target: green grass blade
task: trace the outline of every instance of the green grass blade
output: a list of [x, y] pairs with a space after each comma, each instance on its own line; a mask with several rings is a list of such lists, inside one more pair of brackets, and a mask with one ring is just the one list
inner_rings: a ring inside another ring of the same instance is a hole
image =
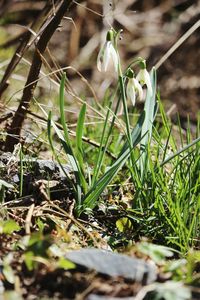
[[[85, 197], [83, 201], [83, 205], [79, 211], [79, 214], [87, 208], [93, 209], [95, 206], [100, 195], [116, 175], [126, 162], [127, 160], [130, 156], [131, 152], [130, 148], [127, 143], [127, 146], [121, 154], [113, 164], [105, 173], [96, 183], [91, 189]], [[141, 141], [142, 118], [140, 118], [137, 123], [135, 129], [133, 136], [134, 136], [133, 141], [133, 148]]]
[[[72, 167], [73, 172], [75, 176], [76, 184], [72, 186], [75, 193], [76, 200], [78, 207], [81, 203], [82, 195], [82, 184], [86, 181], [80, 170], [78, 163], [73, 153], [69, 139], [69, 136], [66, 124], [65, 125], [64, 107], [60, 104], [63, 125], [64, 123], [64, 127], [63, 130], [65, 130], [65, 138], [63, 135], [56, 125], [51, 116], [52, 114], [50, 111], [48, 115], [47, 114], [43, 108], [39, 105], [44, 114], [49, 117], [48, 118], [47, 126], [48, 128], [48, 137], [51, 149], [58, 162], [62, 169], [65, 175], [69, 178], [63, 168], [58, 155], [57, 154], [55, 149], [54, 148], [53, 143], [51, 137], [51, 127], [53, 127], [59, 139], [60, 143], [61, 143], [69, 161]], [[60, 91], [60, 100], [63, 104], [64, 105], [64, 76], [62, 79]]]
[[168, 118], [167, 118], [162, 102], [160, 98], [160, 96], [158, 93], [158, 97], [157, 97], [159, 105], [159, 109], [162, 121], [163, 127], [163, 132], [166, 132], [167, 136], [169, 135], [169, 144], [171, 148], [172, 146], [173, 151], [176, 151], [177, 149], [177, 144], [172, 134], [170, 134], [171, 129], [172, 125]]
[[[104, 122], [103, 131], [101, 136], [100, 145], [97, 158], [97, 161], [94, 167], [93, 175], [91, 185], [92, 187], [95, 183], [101, 168], [104, 156], [107, 146], [108, 145], [103, 145], [106, 132], [106, 129], [108, 125], [108, 121], [110, 113], [110, 109], [112, 104], [112, 100], [110, 100], [109, 105], [107, 111], [106, 117]], [[108, 134], [107, 139], [107, 143], [110, 135]], [[110, 130], [109, 133], [111, 134]], [[112, 122], [111, 125], [112, 127]]]
[[86, 196], [83, 203], [82, 211], [86, 209], [87, 208], [93, 209], [95, 206], [99, 196], [101, 196], [100, 195], [118, 172], [120, 169], [125, 163], [129, 157], [130, 155], [130, 149], [127, 149], [124, 153], [106, 172], [97, 182], [89, 192]]
[[[120, 102], [121, 95], [120, 97], [119, 95], [118, 99], [112, 119], [107, 135], [105, 139], [105, 142], [103, 146], [103, 142], [104, 138], [102, 140], [102, 145], [99, 147], [102, 149], [99, 149], [98, 157], [97, 162], [98, 160], [98, 164], [95, 165], [96, 171], [92, 185], [95, 183], [101, 168], [105, 154], [107, 150], [108, 145], [112, 132], [117, 114], [119, 108]], [[108, 108], [106, 119], [104, 124], [105, 130], [106, 128], [108, 119], [112, 103], [115, 98], [113, 97], [110, 102]]]
[[172, 130], [172, 125], [169, 132], [169, 133], [167, 137], [167, 139], [164, 150], [163, 155], [163, 157], [162, 161], [164, 161], [166, 156], [168, 147], [169, 147], [169, 143]]
[[[64, 150], [67, 155], [74, 172], [76, 180], [77, 185], [77, 189], [79, 201], [79, 205], [81, 202], [81, 193], [82, 187], [86, 192], [87, 188], [87, 183], [84, 176], [83, 171], [79, 164], [79, 162], [76, 157], [73, 151], [71, 144], [66, 121], [65, 117], [64, 104], [64, 93], [65, 85], [66, 75], [64, 74], [61, 80], [59, 98], [60, 109], [61, 123], [63, 128], [64, 134], [64, 139], [63, 137], [56, 125], [52, 121], [52, 124], [63, 146]], [[81, 118], [85, 117], [84, 116], [84, 107], [83, 109]], [[78, 137], [79, 141], [79, 145], [80, 143], [80, 136]]]
[[[80, 170], [84, 176], [84, 158], [83, 145], [82, 141], [84, 128], [84, 124], [86, 111], [86, 104], [83, 104], [83, 105], [80, 111], [77, 123], [76, 134], [76, 148], [77, 158], [80, 168]], [[84, 182], [84, 187], [86, 188], [85, 184]]]
[[[63, 127], [64, 135], [65, 139], [67, 143], [70, 147], [71, 148], [70, 138], [69, 136], [68, 129], [66, 123], [65, 117], [65, 113], [64, 109], [65, 105], [64, 101], [65, 99], [64, 95], [65, 87], [66, 76], [65, 73], [62, 77], [60, 85], [59, 96], [60, 115], [62, 127]], [[73, 154], [72, 152], [72, 148], [71, 150], [71, 154]]]
[[[145, 111], [143, 111], [140, 115], [140, 116], [136, 125], [134, 128], [131, 133], [132, 143], [135, 144], [137, 138], [138, 140], [139, 136], [138, 133], [141, 132], [141, 129], [144, 122], [145, 116]], [[126, 141], [123, 146], [118, 157], [120, 157], [124, 151], [125, 152], [128, 148], [129, 146], [130, 148], [128, 141]]]
[[53, 154], [58, 162], [61, 168], [67, 179], [68, 179], [72, 186], [75, 193], [76, 193], [76, 189], [72, 181], [69, 176], [66, 172], [65, 169], [64, 169], [62, 164], [53, 145], [53, 143], [51, 133], [52, 121], [52, 117], [51, 117], [52, 115], [51, 110], [48, 115], [47, 127], [47, 131], [49, 143]]
[[199, 141], [200, 143], [200, 137], [194, 140], [189, 144], [182, 148], [178, 151], [164, 160], [160, 165], [160, 167], [164, 166], [167, 163], [173, 159], [177, 156], [178, 156], [182, 153], [187, 150], [191, 147], [198, 143]]

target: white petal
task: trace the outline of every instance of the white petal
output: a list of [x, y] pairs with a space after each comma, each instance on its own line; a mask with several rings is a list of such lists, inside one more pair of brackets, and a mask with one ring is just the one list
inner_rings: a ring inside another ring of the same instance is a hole
[[106, 42], [102, 47], [98, 55], [97, 60], [97, 67], [100, 72], [106, 72], [107, 70], [110, 58], [110, 47], [109, 43], [111, 42]]
[[147, 87], [148, 91], [150, 93], [151, 97], [153, 93], [152, 88], [150, 77], [150, 76], [147, 70], [145, 69], [144, 68], [144, 73], [145, 83]]
[[147, 70], [145, 69], [141, 69], [136, 77], [136, 78], [140, 83], [142, 85], [146, 84], [144, 85], [146, 85], [148, 90], [151, 96], [152, 94], [152, 88], [151, 83], [150, 76]]
[[116, 51], [113, 45], [112, 44], [111, 42], [110, 49], [110, 53], [114, 67], [116, 72], [118, 72], [118, 56]]
[[135, 89], [138, 93], [138, 96], [139, 100], [143, 100], [143, 92], [142, 87], [138, 81], [137, 79], [133, 78]]
[[146, 69], [141, 69], [136, 77], [136, 78], [138, 81], [138, 83], [139, 81], [142, 86], [145, 84], [145, 74], [144, 70]]
[[102, 71], [105, 72], [107, 71], [110, 60], [111, 52], [110, 53], [111, 42], [109, 41], [110, 42], [106, 42], [104, 51], [103, 56], [102, 67]]
[[136, 97], [135, 88], [133, 81], [133, 79], [129, 79], [129, 80], [127, 84], [126, 92], [127, 96], [128, 99], [131, 100], [133, 106], [135, 106], [135, 101]]
[[116, 72], [118, 71], [118, 56], [116, 51], [111, 41], [107, 41], [103, 46], [100, 51], [97, 58], [97, 67], [100, 72], [106, 72], [111, 64], [113, 64]]

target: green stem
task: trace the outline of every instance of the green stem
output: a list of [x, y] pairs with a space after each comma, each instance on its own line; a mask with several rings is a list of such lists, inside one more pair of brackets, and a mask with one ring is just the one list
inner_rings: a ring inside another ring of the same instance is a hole
[[[119, 61], [118, 69], [119, 75], [119, 79], [121, 94], [123, 105], [124, 113], [125, 117], [126, 131], [128, 141], [131, 153], [130, 158], [131, 156], [131, 163], [133, 168], [134, 162], [135, 164], [134, 154], [132, 150], [133, 150], [133, 143], [131, 133], [130, 123], [129, 118], [128, 112], [127, 101], [126, 97], [125, 90], [124, 80], [121, 68], [120, 62]], [[133, 176], [132, 169], [131, 167], [131, 173], [133, 178]]]
[[105, 130], [107, 126], [108, 122], [107, 123], [110, 114], [110, 110], [117, 93], [119, 88], [119, 85], [117, 85], [115, 92], [112, 98], [111, 99], [109, 104], [103, 131], [101, 140], [100, 145], [99, 153], [93, 176], [91, 186], [93, 186], [96, 181], [100, 171], [106, 151], [108, 146], [109, 138], [110, 138], [116, 117], [119, 108], [120, 100], [120, 96], [118, 99], [114, 114], [113, 115], [109, 130], [106, 137], [104, 147], [103, 145], [105, 133]]

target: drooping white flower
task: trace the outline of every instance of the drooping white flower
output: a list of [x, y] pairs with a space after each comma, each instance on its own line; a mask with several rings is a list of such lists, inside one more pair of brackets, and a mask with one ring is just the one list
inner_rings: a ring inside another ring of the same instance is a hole
[[136, 97], [138, 96], [139, 100], [142, 100], [143, 98], [143, 92], [142, 88], [140, 84], [136, 78], [129, 78], [128, 81], [126, 89], [126, 92], [127, 98], [131, 100], [133, 106], [135, 106]]
[[107, 35], [107, 39], [105, 43], [101, 49], [98, 55], [97, 60], [97, 67], [100, 72], [104, 72], [108, 71], [109, 68], [110, 70], [111, 65], [114, 66], [115, 71], [117, 72], [118, 70], [118, 55], [115, 49], [111, 40], [112, 32], [112, 30], [110, 30]]
[[151, 97], [153, 93], [152, 88], [150, 77], [150, 76], [146, 68], [146, 64], [145, 61], [142, 61], [141, 63], [141, 67], [142, 67], [139, 72], [137, 76], [136, 77], [136, 78], [140, 83], [142, 86], [145, 85], [147, 86], [148, 92], [150, 93]]

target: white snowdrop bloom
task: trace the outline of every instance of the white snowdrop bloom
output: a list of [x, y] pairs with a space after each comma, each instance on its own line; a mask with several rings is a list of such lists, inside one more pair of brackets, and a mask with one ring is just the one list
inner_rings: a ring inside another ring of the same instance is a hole
[[149, 92], [152, 97], [153, 92], [152, 89], [152, 87], [150, 77], [150, 76], [147, 70], [145, 69], [147, 68], [142, 68], [139, 72], [137, 76], [136, 77], [136, 78], [140, 83], [142, 86], [145, 85], [146, 85]]
[[118, 70], [118, 55], [111, 41], [106, 41], [104, 45], [101, 49], [98, 55], [97, 60], [97, 67], [100, 72], [105, 72], [112, 69], [114, 65], [115, 72], [119, 71]]
[[140, 84], [136, 78], [129, 78], [128, 81], [126, 89], [126, 94], [128, 99], [130, 99], [134, 107], [135, 105], [136, 98], [138, 95], [139, 100], [142, 100], [143, 98], [143, 92], [142, 88]]

